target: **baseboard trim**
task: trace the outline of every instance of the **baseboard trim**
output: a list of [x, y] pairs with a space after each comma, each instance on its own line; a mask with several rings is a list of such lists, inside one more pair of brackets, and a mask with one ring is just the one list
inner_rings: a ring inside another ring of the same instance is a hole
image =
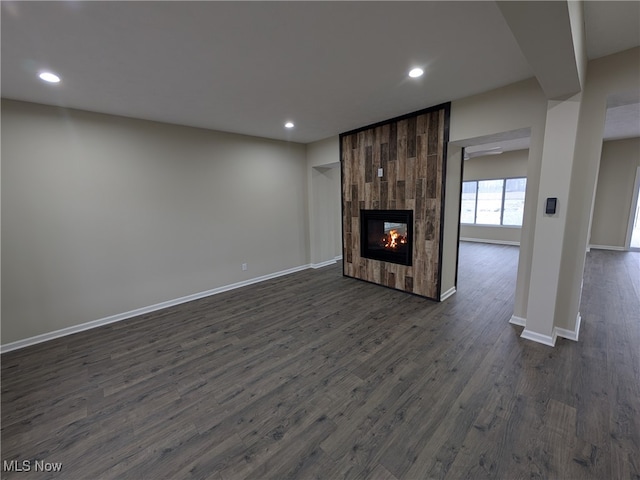
[[322, 268], [330, 265], [334, 265], [336, 262], [335, 258], [331, 260], [329, 260], [322, 262], [314, 264], [310, 264], [311, 268], [316, 269]]
[[[124, 320], [203, 298], [286, 275], [312, 268], [312, 264], [307, 264], [301, 266], [288, 269], [216, 288], [148, 306], [80, 324], [31, 337], [6, 344], [0, 346], [0, 354], [23, 348], [55, 339]], [[335, 262], [330, 260], [330, 264]]]
[[528, 330], [525, 328], [521, 334], [521, 338], [523, 338], [543, 344], [548, 346], [555, 347], [555, 343], [557, 338], [557, 332], [555, 327], [551, 336], [544, 335], [539, 333]]
[[451, 288], [446, 291], [447, 292], [442, 293], [440, 297], [440, 301], [443, 301], [450, 297], [456, 293], [456, 287], [451, 287]]
[[556, 339], [559, 337], [574, 341], [578, 341], [580, 327], [581, 325], [581, 316], [579, 312], [576, 319], [575, 330], [571, 330], [555, 327], [554, 328], [552, 336], [543, 335], [526, 329], [526, 319], [524, 318], [513, 315], [509, 321], [512, 324], [525, 327], [520, 337], [550, 346], [555, 346]]
[[467, 237], [460, 237], [460, 241], [474, 242], [479, 243], [497, 244], [501, 245], [520, 246], [520, 242], [512, 241], [500, 240], [482, 239]]
[[616, 246], [598, 245], [589, 245], [589, 250], [592, 249], [608, 250], [615, 251], [625, 251], [627, 250], [623, 247]]
[[560, 337], [577, 342], [579, 337], [579, 332], [581, 324], [581, 317], [580, 313], [577, 314], [575, 330], [569, 330], [556, 327], [557, 335]]

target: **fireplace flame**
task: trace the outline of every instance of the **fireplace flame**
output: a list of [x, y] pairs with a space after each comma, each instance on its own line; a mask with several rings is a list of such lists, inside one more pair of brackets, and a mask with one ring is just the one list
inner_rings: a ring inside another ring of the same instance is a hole
[[397, 230], [390, 230], [389, 234], [383, 238], [384, 246], [385, 248], [389, 248], [393, 249], [397, 248], [401, 244], [407, 244], [407, 238], [399, 234]]
[[390, 230], [385, 247], [390, 248], [397, 248], [398, 244], [397, 241], [399, 234], [398, 236], [397, 230]]

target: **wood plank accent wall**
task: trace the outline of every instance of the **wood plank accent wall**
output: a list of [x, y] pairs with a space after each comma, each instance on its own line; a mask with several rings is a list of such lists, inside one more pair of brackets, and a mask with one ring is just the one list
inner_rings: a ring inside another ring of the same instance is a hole
[[[442, 224], [443, 212], [446, 146], [448, 135], [450, 103], [435, 107], [340, 135], [342, 179], [343, 249], [343, 275], [364, 280], [438, 300], [440, 295]], [[360, 257], [360, 209], [414, 210], [413, 266], [407, 266]], [[383, 168], [383, 177], [377, 177], [378, 168]]]

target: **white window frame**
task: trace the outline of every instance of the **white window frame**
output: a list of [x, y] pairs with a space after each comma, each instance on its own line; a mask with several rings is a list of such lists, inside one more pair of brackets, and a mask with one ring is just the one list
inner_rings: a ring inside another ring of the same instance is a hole
[[[521, 225], [503, 225], [504, 217], [504, 210], [506, 194], [506, 184], [507, 180], [516, 180], [525, 179], [525, 190], [527, 177], [525, 176], [519, 176], [517, 177], [511, 177], [495, 178], [471, 180], [463, 181], [462, 183], [476, 183], [475, 190], [474, 221], [473, 223], [463, 222], [461, 217], [460, 221], [461, 225], [494, 227], [517, 228], [521, 228]], [[477, 182], [486, 181], [493, 181], [495, 180], [502, 180], [502, 194], [501, 201], [500, 224], [487, 224], [477, 223], [478, 195], [479, 186]], [[462, 209], [462, 202], [460, 202], [461, 207]], [[461, 187], [461, 195], [463, 189]]]

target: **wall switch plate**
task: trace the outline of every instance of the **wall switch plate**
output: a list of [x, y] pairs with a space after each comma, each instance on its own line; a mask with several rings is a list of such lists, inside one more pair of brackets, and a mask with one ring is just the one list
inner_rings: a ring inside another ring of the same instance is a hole
[[378, 173], [377, 171], [378, 177], [383, 177], [383, 168], [378, 168]]
[[248, 270], [248, 266], [247, 263], [242, 263], [242, 269], [243, 271], [247, 271]]

